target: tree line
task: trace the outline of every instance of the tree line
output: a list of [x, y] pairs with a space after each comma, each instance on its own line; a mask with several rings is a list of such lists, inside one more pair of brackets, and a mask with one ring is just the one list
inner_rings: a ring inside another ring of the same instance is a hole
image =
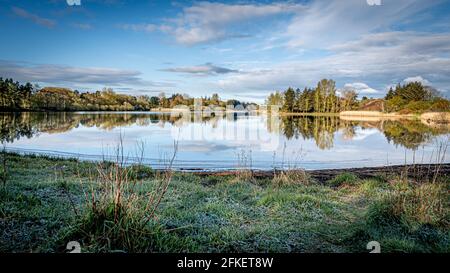
[[365, 106], [372, 102], [381, 102], [378, 110], [386, 112], [399, 112], [404, 113], [434, 111], [450, 111], [450, 102], [441, 96], [437, 90], [429, 86], [425, 86], [419, 82], [412, 82], [401, 85], [400, 83], [394, 88], [390, 88], [385, 98], [381, 99], [371, 99], [364, 97], [359, 101], [357, 91], [349, 88], [345, 88], [337, 92], [335, 80], [327, 79], [320, 80], [315, 88], [294, 89], [290, 87], [283, 92], [276, 91], [270, 94], [266, 100], [266, 105], [276, 105], [280, 107], [282, 112], [297, 113], [337, 113], [342, 111], [357, 110], [364, 110]]
[[[18, 111], [35, 110], [58, 111], [147, 111], [156, 108], [172, 108], [178, 105], [185, 105], [193, 108], [195, 99], [186, 94], [181, 94], [177, 93], [167, 97], [162, 91], [158, 96], [135, 96], [115, 93], [111, 88], [104, 88], [103, 90], [94, 92], [81, 92], [67, 88], [55, 87], [47, 87], [41, 88], [34, 86], [30, 83], [22, 84], [12, 79], [6, 79], [0, 78], [0, 110]], [[214, 105], [224, 107], [227, 105], [243, 105], [245, 108], [249, 103], [241, 102], [237, 100], [229, 100], [225, 101], [221, 100], [218, 94], [214, 94], [210, 97], [202, 97], [202, 105], [207, 106]]]
[[[432, 111], [450, 111], [450, 101], [444, 98], [434, 89], [419, 82], [413, 82], [390, 88], [384, 99], [370, 99], [363, 97], [360, 101], [356, 91], [352, 89], [344, 89], [337, 92], [335, 80], [327, 79], [320, 80], [315, 88], [294, 89], [290, 87], [285, 91], [271, 93], [266, 100], [266, 105], [278, 105], [283, 112], [302, 113], [336, 113], [351, 110], [365, 110], [364, 106], [374, 101], [382, 102], [380, 111], [406, 113]], [[157, 96], [136, 96], [119, 94], [108, 88], [94, 92], [81, 92], [67, 88], [53, 87], [40, 88], [29, 83], [23, 84], [13, 80], [0, 78], [0, 110], [19, 111], [35, 110], [56, 111], [146, 111], [157, 108], [172, 108], [178, 105], [185, 105], [193, 109], [195, 99], [188, 95], [176, 93], [170, 96], [161, 93]], [[246, 107], [251, 104], [257, 106], [253, 103], [247, 103], [236, 100], [221, 100], [216, 92], [210, 97], [202, 97], [202, 106], [209, 106], [213, 105], [223, 107], [229, 105]]]
[[419, 82], [411, 82], [403, 85], [399, 84], [394, 88], [391, 87], [384, 98], [387, 112], [399, 112], [404, 113], [430, 111], [450, 111], [450, 101], [442, 97], [438, 91], [432, 87], [426, 86]]
[[315, 88], [305, 88], [302, 90], [298, 89], [294, 90], [291, 86], [286, 91], [282, 92], [276, 91], [275, 93], [271, 93], [266, 100], [266, 105], [277, 105], [281, 107], [282, 111], [296, 113], [336, 113], [341, 111], [357, 109], [358, 104], [356, 91], [350, 89], [341, 91], [341, 96], [337, 95], [336, 85], [334, 80], [329, 79], [320, 80]]

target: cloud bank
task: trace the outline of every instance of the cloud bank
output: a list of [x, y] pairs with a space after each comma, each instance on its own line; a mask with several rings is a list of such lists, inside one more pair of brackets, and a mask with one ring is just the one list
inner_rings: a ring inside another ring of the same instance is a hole
[[236, 73], [240, 72], [237, 70], [227, 68], [213, 65], [212, 63], [205, 63], [207, 64], [194, 66], [178, 67], [172, 68], [162, 69], [162, 71], [180, 73], [190, 74], [197, 75], [216, 75], [223, 74]]
[[84, 67], [65, 66], [52, 64], [33, 64], [0, 60], [0, 75], [5, 78], [12, 78], [20, 82], [25, 82], [40, 83], [48, 85], [77, 86], [81, 86], [92, 87], [92, 85], [99, 86], [118, 86], [153, 87], [163, 88], [174, 87], [173, 83], [167, 82], [156, 82], [143, 80], [139, 71], [110, 68]]
[[293, 14], [304, 7], [300, 4], [284, 3], [258, 4], [230, 4], [211, 2], [199, 2], [187, 7], [183, 8], [181, 13], [176, 18], [167, 18], [164, 23], [159, 25], [153, 24], [122, 24], [121, 28], [130, 30], [152, 32], [158, 30], [173, 36], [176, 42], [180, 44], [189, 46], [225, 40], [235, 38], [249, 37], [252, 34], [233, 30], [233, 26], [253, 20], [284, 14]]

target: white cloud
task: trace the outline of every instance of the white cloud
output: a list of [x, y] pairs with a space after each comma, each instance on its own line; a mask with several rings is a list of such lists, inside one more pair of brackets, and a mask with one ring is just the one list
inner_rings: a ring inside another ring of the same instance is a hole
[[419, 82], [426, 86], [430, 86], [432, 84], [429, 81], [420, 76], [417, 76], [413, 77], [409, 77], [403, 80], [404, 83]]
[[[257, 19], [281, 15], [291, 15], [291, 17], [286, 16], [287, 26], [277, 34], [281, 44], [291, 48], [300, 48], [305, 47], [309, 48], [326, 47], [332, 44], [348, 41], [374, 31], [388, 30], [392, 23], [411, 18], [415, 14], [443, 1], [439, 0], [420, 1], [416, 0], [389, 0], [383, 1], [383, 5], [368, 5], [365, 0], [353, 0], [339, 1], [318, 0], [303, 4], [289, 2], [262, 4], [229, 4], [213, 2], [198, 2], [188, 7], [184, 7], [178, 17], [166, 19], [164, 24], [157, 25], [151, 24], [124, 25], [124, 28], [145, 31], [154, 31], [158, 30], [172, 35], [177, 42], [184, 45], [192, 45], [219, 41], [232, 38], [253, 36], [257, 33], [239, 32], [239, 24], [245, 24]], [[281, 45], [274, 45], [272, 40], [266, 48], [271, 49]], [[275, 37], [269, 37], [269, 41]]]
[[204, 75], [217, 75], [221, 74], [236, 73], [240, 71], [232, 69], [231, 69], [214, 65], [211, 63], [207, 63], [203, 65], [192, 66], [180, 67], [176, 67], [172, 68], [162, 69], [162, 71], [170, 72], [183, 73], [189, 74]]
[[365, 0], [354, 0], [338, 1], [319, 0], [311, 2], [302, 12], [298, 13], [290, 23], [284, 35], [288, 38], [287, 45], [292, 48], [300, 47], [315, 48], [320, 47], [325, 48], [331, 44], [340, 43], [354, 39], [366, 34], [373, 32], [387, 31], [393, 23], [400, 22], [405, 19], [412, 19], [412, 15], [443, 1], [441, 0], [420, 1], [418, 0], [387, 0], [383, 1], [383, 5], [368, 5]]
[[[218, 88], [229, 94], [245, 96], [258, 92], [265, 93], [291, 86], [300, 87], [315, 86], [321, 78], [334, 78], [341, 87], [346, 84], [354, 85], [359, 93], [364, 94], [382, 95], [387, 85], [395, 84], [412, 75], [420, 75], [432, 81], [435, 86], [442, 90], [450, 86], [450, 33], [406, 31], [392, 31], [392, 25], [417, 20], [414, 15], [442, 2], [441, 0], [420, 1], [416, 0], [385, 0], [381, 6], [370, 6], [363, 0], [334, 1], [318, 0], [299, 5], [291, 2], [263, 4], [229, 4], [202, 2], [183, 8], [179, 15], [158, 26], [159, 30], [173, 35], [178, 43], [188, 45], [212, 42], [253, 33], [243, 33], [239, 26], [265, 16], [289, 15], [280, 20], [287, 24], [277, 24], [268, 28], [264, 34], [255, 38], [250, 49], [276, 51], [278, 55], [286, 52], [294, 54], [281, 60], [262, 63], [256, 63], [246, 67], [240, 67], [238, 62], [230, 62], [230, 66], [242, 68], [238, 73], [224, 73], [220, 81], [207, 83], [209, 88]], [[201, 66], [169, 68], [165, 71], [202, 75], [212, 73], [206, 64]], [[312, 49], [321, 49], [327, 53], [310, 58], [307, 52]], [[256, 38], [263, 37], [264, 43], [260, 45]], [[239, 49], [233, 49], [233, 54], [239, 53]], [[242, 57], [239, 62], [249, 61]], [[151, 31], [156, 27], [150, 26]]]
[[331, 45], [326, 49], [337, 53], [342, 52], [353, 53], [373, 51], [372, 52], [382, 51], [380, 53], [384, 53], [389, 54], [391, 50], [401, 51], [410, 54], [431, 54], [439, 52], [440, 53], [450, 53], [450, 33], [442, 33], [438, 34], [430, 33], [407, 31], [402, 32], [398, 31], [394, 32], [381, 32], [362, 35], [360, 39], [350, 41]]
[[34, 64], [13, 62], [0, 60], [0, 75], [5, 78], [12, 78], [17, 81], [58, 85], [65, 85], [68, 87], [83, 85], [123, 86], [154, 86], [152, 87], [173, 86], [169, 83], [146, 81], [141, 78], [141, 72], [132, 70], [127, 70], [112, 68], [86, 67], [78, 67], [49, 64]]
[[351, 140], [354, 141], [360, 141], [364, 140], [369, 137], [375, 135], [379, 134], [379, 130], [374, 128], [363, 129], [361, 128], [357, 128], [355, 133], [355, 137], [354, 135]]
[[119, 24], [118, 27], [125, 30], [140, 31], [148, 32], [152, 32], [160, 28], [156, 25], [154, 24]]
[[231, 30], [232, 27], [240, 23], [244, 23], [256, 19], [283, 14], [292, 14], [299, 11], [303, 6], [299, 4], [285, 3], [257, 4], [228, 4], [212, 2], [199, 2], [187, 7], [183, 8], [181, 13], [175, 18], [166, 19], [165, 23], [160, 25], [148, 24], [130, 24], [122, 25], [121, 28], [149, 32], [158, 30], [169, 34], [173, 36], [177, 43], [190, 46], [193, 45], [218, 41], [234, 38], [239, 38], [251, 36], [251, 34]]
[[[193, 45], [252, 35], [255, 39], [248, 40], [254, 50], [267, 50], [263, 56], [250, 54], [237, 47], [214, 54], [226, 54], [224, 68], [208, 63], [192, 66], [174, 66], [164, 71], [196, 75], [221, 75], [220, 80], [195, 82], [199, 88], [211, 90], [218, 88], [224, 92], [238, 96], [256, 97], [261, 94], [293, 86], [298, 87], [315, 86], [321, 78], [334, 78], [340, 87], [351, 86], [365, 94], [381, 95], [387, 85], [409, 80], [417, 80], [428, 83], [432, 82], [434, 87], [444, 91], [450, 84], [450, 33], [445, 32], [393, 31], [393, 29], [410, 29], [406, 25], [417, 19], [417, 13], [424, 14], [431, 6], [444, 1], [440, 0], [421, 1], [417, 0], [383, 0], [381, 6], [370, 6], [363, 0], [330, 1], [326, 0], [314, 0], [298, 4], [293, 2], [257, 4], [245, 2], [234, 4], [211, 2], [197, 2], [181, 9], [179, 14], [173, 18], [164, 20], [157, 24], [124, 24], [118, 26], [127, 30], [149, 32], [160, 31], [173, 37], [177, 43], [184, 45]], [[92, 76], [72, 70], [77, 68], [55, 66], [51, 69], [44, 66], [26, 66], [5, 68], [0, 66], [0, 72], [21, 75], [25, 75], [27, 79], [52, 80], [44, 74], [49, 71], [58, 80], [80, 82], [104, 82], [116, 84], [144, 84], [138, 71], [113, 71], [91, 68], [87, 70]], [[262, 18], [278, 19], [259, 35], [254, 28], [244, 27]], [[68, 77], [58, 73], [56, 70], [67, 73]], [[239, 66], [240, 62], [253, 63]], [[34, 17], [27, 15], [29, 19], [38, 20]], [[226, 67], [237, 67], [236, 71]], [[234, 56], [239, 62], [232, 62]], [[215, 61], [221, 62], [219, 56]]]
[[399, 83], [412, 75], [419, 75], [428, 82], [432, 80], [433, 86], [442, 91], [447, 90], [450, 83], [450, 59], [448, 55], [450, 51], [450, 34], [446, 33], [441, 34], [410, 32], [385, 32], [365, 35], [360, 39], [349, 42], [338, 43], [329, 47], [330, 55], [307, 60], [300, 59], [295, 61], [283, 62], [276, 64], [266, 64], [240, 74], [226, 76], [218, 82], [219, 86], [230, 92], [234, 90], [258, 90], [267, 92], [286, 88], [290, 86], [300, 87], [309, 86], [315, 86], [318, 81], [323, 78], [333, 78], [342, 86], [346, 83], [359, 83], [363, 82], [371, 87], [359, 86], [360, 90], [369, 94], [376, 94], [374, 90], [385, 90], [386, 85]]
[[349, 83], [345, 84], [343, 88], [344, 90], [347, 89], [355, 90], [358, 94], [376, 94], [380, 92], [368, 86], [367, 84], [359, 82], [355, 82], [357, 83]]

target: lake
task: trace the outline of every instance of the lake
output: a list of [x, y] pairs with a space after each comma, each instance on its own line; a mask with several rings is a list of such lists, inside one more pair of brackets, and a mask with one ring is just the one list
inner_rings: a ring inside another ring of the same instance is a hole
[[[410, 163], [430, 163], [438, 161], [444, 154], [438, 149], [442, 143], [448, 143], [450, 135], [448, 126], [428, 126], [417, 120], [367, 120], [363, 121], [345, 120], [337, 116], [288, 116], [284, 117], [253, 113], [168, 113], [146, 112], [32, 113], [0, 113], [1, 131], [1, 139], [7, 150], [22, 153], [37, 153], [91, 160], [113, 159], [118, 144], [122, 138], [124, 153], [129, 163], [142, 161], [157, 169], [167, 166], [167, 162], [177, 146], [176, 159], [173, 166], [178, 169], [194, 170], [192, 169], [213, 170], [249, 167], [257, 169], [288, 168], [292, 167], [315, 169], [380, 166]], [[443, 162], [449, 162], [447, 157]]]

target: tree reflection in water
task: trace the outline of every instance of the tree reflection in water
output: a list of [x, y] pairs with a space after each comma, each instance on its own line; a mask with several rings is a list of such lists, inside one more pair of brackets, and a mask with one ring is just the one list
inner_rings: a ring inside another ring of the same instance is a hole
[[[162, 127], [167, 123], [180, 127], [193, 122], [209, 123], [214, 128], [220, 119], [226, 118], [230, 121], [234, 121], [245, 115], [222, 115], [200, 116], [193, 114], [188, 118], [168, 113], [81, 113], [59, 112], [17, 112], [15, 113], [0, 113], [0, 141], [10, 143], [23, 137], [30, 138], [40, 133], [61, 133], [69, 131], [81, 125], [85, 127], [94, 127], [104, 130], [111, 130], [118, 127], [134, 125], [141, 126], [157, 125]], [[344, 139], [350, 140], [355, 137], [358, 128], [364, 129], [375, 128], [382, 132], [388, 141], [409, 149], [416, 149], [421, 145], [430, 141], [436, 136], [449, 133], [449, 127], [430, 127], [417, 120], [393, 120], [371, 121], [353, 121], [343, 120], [336, 116], [282, 116], [279, 123], [280, 128], [275, 128], [271, 122], [267, 122], [266, 127], [269, 132], [278, 132], [284, 135], [288, 140], [294, 138], [313, 139], [319, 149], [329, 149], [333, 147], [336, 132], [340, 131]]]

